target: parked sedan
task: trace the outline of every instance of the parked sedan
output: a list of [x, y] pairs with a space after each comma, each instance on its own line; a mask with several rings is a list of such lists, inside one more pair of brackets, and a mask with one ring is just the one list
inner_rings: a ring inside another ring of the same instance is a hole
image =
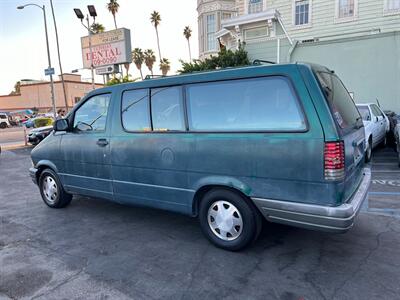
[[386, 134], [390, 129], [390, 125], [389, 121], [387, 117], [377, 105], [373, 103], [368, 103], [364, 104], [357, 104], [357, 107], [362, 117], [364, 125], [365, 130], [366, 148], [366, 154], [365, 159], [368, 163], [371, 159], [372, 151], [375, 147], [379, 145], [386, 146]]
[[30, 131], [27, 137], [28, 138], [28, 142], [33, 145], [37, 145], [38, 144], [53, 131], [53, 126], [44, 126], [46, 127], [41, 127], [33, 129]]

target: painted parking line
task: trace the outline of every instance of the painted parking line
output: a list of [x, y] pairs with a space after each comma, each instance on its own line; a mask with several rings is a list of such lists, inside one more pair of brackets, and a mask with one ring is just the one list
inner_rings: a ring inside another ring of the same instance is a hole
[[399, 195], [400, 197], [400, 192], [370, 192], [367, 194], [372, 195]]
[[383, 185], [387, 185], [393, 187], [400, 187], [400, 180], [390, 179], [374, 179], [370, 182], [373, 184]]

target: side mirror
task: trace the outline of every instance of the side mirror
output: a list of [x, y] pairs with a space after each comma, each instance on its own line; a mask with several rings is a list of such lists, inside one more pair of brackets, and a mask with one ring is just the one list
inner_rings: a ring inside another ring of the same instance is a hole
[[58, 119], [60, 120], [56, 120], [54, 124], [54, 130], [55, 132], [60, 131], [67, 131], [69, 127], [68, 119]]
[[371, 116], [369, 115], [368, 114], [366, 120], [369, 121], [371, 120]]
[[378, 122], [379, 120], [378, 116], [377, 118], [376, 116], [375, 122]]

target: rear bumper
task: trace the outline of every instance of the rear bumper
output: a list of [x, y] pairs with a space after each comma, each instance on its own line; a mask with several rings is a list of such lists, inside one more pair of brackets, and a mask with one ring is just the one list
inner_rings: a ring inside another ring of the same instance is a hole
[[363, 169], [363, 177], [356, 191], [348, 202], [336, 207], [332, 207], [299, 203], [275, 200], [256, 198], [252, 199], [261, 212], [268, 221], [279, 223], [310, 229], [339, 233], [348, 231], [354, 225], [354, 220], [367, 196], [371, 178], [371, 172], [369, 168]]
[[38, 184], [37, 179], [37, 175], [38, 169], [37, 169], [33, 167], [32, 166], [29, 170], [29, 173], [32, 180], [36, 185]]

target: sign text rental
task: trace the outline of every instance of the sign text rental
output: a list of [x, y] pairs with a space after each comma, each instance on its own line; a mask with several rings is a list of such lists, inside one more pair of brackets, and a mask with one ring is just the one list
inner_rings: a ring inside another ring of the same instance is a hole
[[119, 29], [97, 34], [91, 35], [92, 56], [90, 52], [89, 37], [81, 37], [83, 64], [84, 68], [91, 68], [91, 55], [93, 60], [93, 64], [94, 68], [108, 65], [130, 63], [131, 61], [131, 47], [130, 30], [123, 28]]

